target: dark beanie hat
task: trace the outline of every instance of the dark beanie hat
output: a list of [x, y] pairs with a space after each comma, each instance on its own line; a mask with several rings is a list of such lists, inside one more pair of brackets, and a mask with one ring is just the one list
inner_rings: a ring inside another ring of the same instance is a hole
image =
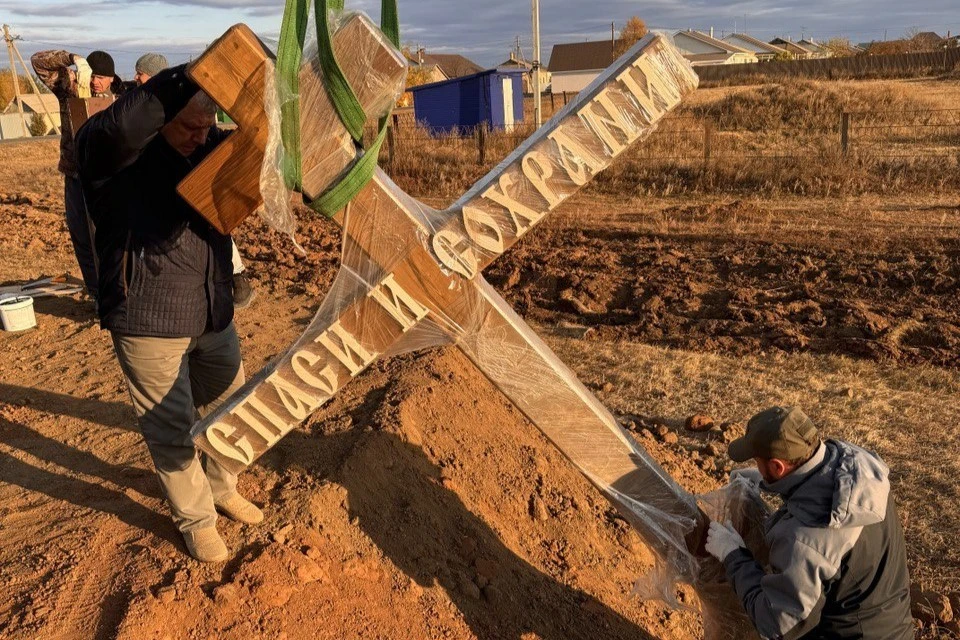
[[90, 53], [87, 57], [87, 62], [91, 69], [94, 75], [112, 77], [116, 76], [115, 71], [114, 60], [107, 52], [97, 50]]

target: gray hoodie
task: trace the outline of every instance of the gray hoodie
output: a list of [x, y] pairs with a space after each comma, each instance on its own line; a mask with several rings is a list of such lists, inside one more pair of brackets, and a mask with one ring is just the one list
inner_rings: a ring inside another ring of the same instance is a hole
[[780, 495], [785, 502], [765, 523], [765, 537], [770, 549], [770, 568], [766, 572], [746, 549], [738, 549], [724, 558], [727, 574], [760, 635], [765, 638], [856, 638], [904, 640], [915, 636], [910, 614], [909, 585], [903, 534], [890, 492], [889, 469], [877, 455], [843, 441], [829, 440], [821, 444], [812, 458], [785, 478], [761, 488]]

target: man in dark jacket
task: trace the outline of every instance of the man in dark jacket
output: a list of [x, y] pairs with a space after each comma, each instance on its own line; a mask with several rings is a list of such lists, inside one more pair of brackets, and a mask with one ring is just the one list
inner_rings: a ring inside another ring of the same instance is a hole
[[806, 638], [904, 640], [915, 637], [910, 612], [909, 583], [903, 534], [890, 491], [888, 468], [875, 454], [836, 439], [821, 442], [814, 424], [799, 408], [772, 407], [754, 416], [748, 423], [746, 435], [729, 444], [729, 455], [737, 463], [754, 458], [758, 469], [739, 474], [759, 482], [761, 489], [782, 496], [783, 504], [765, 523], [765, 538], [770, 550], [768, 572], [756, 562], [740, 536], [730, 525], [711, 522], [706, 549], [725, 564], [728, 577], [762, 638]]
[[175, 520], [193, 557], [205, 561], [223, 561], [229, 554], [215, 527], [217, 510], [240, 522], [253, 524], [262, 520], [262, 512], [236, 492], [236, 476], [194, 449], [189, 430], [200, 412], [211, 411], [245, 382], [233, 317], [231, 239], [208, 224], [176, 193], [176, 185], [227, 136], [214, 126], [216, 105], [186, 77], [184, 65], [163, 71], [90, 119], [77, 134], [77, 158], [90, 212], [97, 226], [96, 249], [100, 262], [98, 311], [103, 329], [109, 330], [139, 418], [139, 423]]
[[[244, 272], [245, 268], [235, 242], [232, 245], [233, 283], [234, 304], [236, 309], [243, 309], [249, 306], [256, 295], [250, 280]], [[135, 62], [135, 78], [131, 88], [144, 84], [161, 71], [169, 67], [166, 57], [158, 53], [146, 53]]]
[[69, 234], [88, 294], [93, 298], [97, 298], [97, 276], [92, 239], [92, 232], [83, 199], [74, 152], [74, 136], [69, 110], [69, 98], [86, 96], [111, 97], [120, 80], [116, 76], [112, 56], [102, 51], [95, 51], [85, 58], [64, 50], [48, 50], [38, 52], [31, 57], [31, 63], [38, 77], [58, 99], [61, 116], [61, 131], [59, 169], [65, 180], [64, 194], [65, 216]]

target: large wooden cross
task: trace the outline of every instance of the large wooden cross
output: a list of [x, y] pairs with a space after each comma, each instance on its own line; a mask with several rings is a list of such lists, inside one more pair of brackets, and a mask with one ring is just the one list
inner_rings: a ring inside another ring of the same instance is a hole
[[[696, 75], [664, 37], [650, 33], [447, 210], [434, 211], [403, 192], [381, 170], [334, 221], [344, 226], [344, 267], [308, 329], [288, 351], [262, 370], [213, 414], [198, 422], [193, 431], [197, 446], [235, 472], [243, 470], [380, 356], [420, 342], [426, 334], [442, 332], [508, 397], [625, 516], [682, 580], [696, 583], [707, 520], [694, 499], [624, 432], [610, 413], [478, 274], [628, 147], [650, 134], [658, 120], [697, 87]], [[258, 184], [268, 118], [263, 109], [263, 91], [272, 70], [269, 54], [247, 28], [239, 24], [226, 33], [190, 69], [191, 76], [235, 119], [240, 129], [180, 185], [180, 193], [217, 227], [229, 231], [260, 204]], [[300, 76], [304, 191], [314, 197], [330, 184], [358, 153], [326, 98], [317, 69], [305, 62]], [[334, 50], [365, 108], [393, 95], [405, 76], [403, 61], [365, 17], [353, 17], [333, 36]]]

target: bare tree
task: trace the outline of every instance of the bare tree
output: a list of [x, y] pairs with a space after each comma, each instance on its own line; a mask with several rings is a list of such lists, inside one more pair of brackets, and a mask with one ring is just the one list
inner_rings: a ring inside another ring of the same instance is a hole
[[621, 30], [617, 41], [614, 47], [614, 57], [618, 57], [624, 53], [644, 36], [648, 33], [648, 29], [644, 21], [636, 16], [631, 16]]
[[826, 42], [824, 45], [831, 53], [833, 57], [846, 57], [855, 55], [855, 51], [848, 38], [836, 37]]
[[903, 39], [908, 41], [913, 39], [922, 32], [918, 26], [912, 26], [904, 29]]

